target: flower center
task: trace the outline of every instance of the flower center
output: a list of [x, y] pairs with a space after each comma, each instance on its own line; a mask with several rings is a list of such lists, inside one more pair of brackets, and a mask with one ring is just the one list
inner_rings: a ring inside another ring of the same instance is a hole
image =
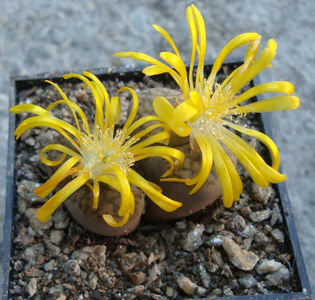
[[222, 88], [220, 84], [216, 84], [214, 93], [209, 96], [209, 91], [204, 90], [200, 93], [203, 99], [203, 110], [199, 118], [194, 123], [188, 124], [192, 127], [192, 131], [196, 131], [205, 134], [213, 134], [216, 138], [220, 138], [221, 131], [220, 128], [224, 124], [224, 120], [232, 120], [233, 115], [237, 114], [235, 109], [238, 106], [235, 102], [235, 97], [226, 89]]
[[131, 138], [127, 140], [124, 133], [122, 130], [118, 130], [113, 138], [113, 130], [107, 129], [103, 134], [100, 129], [101, 128], [96, 127], [94, 133], [87, 136], [83, 134], [82, 141], [82, 155], [84, 170], [88, 170], [92, 179], [98, 176], [104, 175], [109, 172], [111, 168], [118, 166], [126, 173], [127, 169], [134, 164], [134, 154], [130, 151], [128, 151], [129, 147], [138, 140]]

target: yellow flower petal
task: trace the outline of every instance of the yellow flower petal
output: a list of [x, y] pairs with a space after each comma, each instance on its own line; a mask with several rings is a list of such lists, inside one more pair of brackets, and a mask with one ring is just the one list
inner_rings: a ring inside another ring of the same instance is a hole
[[131, 147], [130, 146], [130, 151], [133, 152], [138, 150], [139, 149], [144, 148], [153, 144], [158, 143], [162, 143], [169, 139], [169, 133], [164, 131], [153, 135], [147, 138]]
[[155, 129], [159, 128], [160, 126], [161, 130], [163, 127], [165, 130], [166, 125], [165, 124], [157, 123], [159, 124], [154, 124], [149, 126], [133, 135], [132, 137], [133, 139], [137, 139], [137, 140], [142, 138], [146, 136], [152, 131]]
[[153, 108], [155, 112], [159, 117], [161, 121], [168, 125], [176, 134], [182, 137], [190, 135], [189, 134], [191, 129], [188, 125], [183, 122], [176, 120], [174, 113], [174, 109], [172, 105], [168, 102], [168, 100], [163, 97], [156, 97], [153, 102]]
[[[272, 183], [278, 183], [283, 181], [286, 179], [286, 175], [281, 174], [267, 164], [266, 163], [259, 154], [242, 139], [238, 136], [227, 129], [223, 127], [222, 131], [227, 138], [235, 145], [234, 150], [231, 147], [231, 145], [227, 145], [237, 157], [237, 151], [242, 152], [251, 162], [255, 167], [262, 175], [266, 180]], [[223, 137], [222, 141], [225, 143], [225, 139]], [[235, 148], [238, 149], [235, 153]]]
[[10, 112], [15, 114], [24, 113], [32, 113], [41, 116], [49, 116], [50, 113], [46, 110], [42, 108], [39, 106], [32, 104], [18, 104], [20, 105], [16, 105], [10, 108]]
[[147, 180], [147, 183], [151, 185], [153, 188], [161, 193], [162, 193], [162, 188], [158, 185], [152, 182]]
[[93, 209], [97, 209], [98, 207], [99, 198], [100, 192], [100, 188], [99, 183], [95, 178], [93, 181], [93, 202], [92, 207]]
[[149, 146], [151, 147], [147, 147], [136, 150], [132, 150], [136, 157], [137, 156], [143, 154], [147, 154], [152, 153], [152, 156], [159, 156], [160, 154], [165, 155], [167, 155], [177, 160], [176, 165], [180, 165], [183, 163], [185, 156], [183, 152], [174, 148], [172, 148], [164, 146]]
[[[48, 166], [56, 166], [62, 163], [64, 160], [67, 154], [71, 156], [79, 157], [79, 154], [67, 147], [59, 144], [49, 144], [42, 149], [40, 153], [40, 158], [42, 162]], [[59, 160], [52, 161], [47, 159], [44, 154], [46, 154], [44, 153], [51, 150], [54, 150], [63, 153]]]
[[197, 46], [197, 31], [195, 21], [193, 15], [192, 8], [190, 7], [188, 7], [186, 11], [186, 18], [188, 26], [190, 31], [190, 35], [192, 47], [191, 52], [191, 58], [189, 72], [189, 80], [190, 90], [194, 90], [193, 76], [193, 71], [195, 59], [196, 50]]
[[121, 115], [121, 105], [120, 98], [115, 96], [113, 97], [111, 97], [110, 104], [110, 109], [109, 120], [108, 124], [109, 128], [114, 125], [115, 125], [120, 121]]
[[292, 83], [285, 81], [278, 81], [276, 82], [270, 82], [259, 85], [256, 86], [248, 90], [239, 96], [237, 97], [236, 104], [238, 104], [244, 101], [263, 93], [274, 93], [293, 94], [294, 92], [294, 86]]
[[211, 85], [213, 84], [215, 77], [217, 73], [221, 67], [223, 62], [228, 55], [234, 50], [245, 45], [255, 41], [261, 39], [260, 35], [256, 33], [244, 33], [239, 35], [234, 38], [224, 46], [217, 58], [213, 66], [210, 74], [207, 80]]
[[169, 162], [170, 166], [168, 170], [161, 176], [163, 177], [168, 176], [172, 173], [174, 168], [174, 164], [173, 159], [176, 159], [175, 164], [178, 165], [182, 164], [185, 156], [184, 153], [174, 148], [167, 147], [163, 146], [152, 146], [150, 147], [142, 148], [132, 152], [135, 154], [135, 161], [138, 161], [147, 158], [157, 156], [157, 157], [161, 157], [165, 159]]
[[131, 200], [131, 191], [129, 182], [126, 175], [125, 174], [119, 167], [115, 167], [111, 169], [113, 171], [120, 186], [121, 200], [121, 204], [120, 208], [118, 212], [119, 216], [123, 216], [128, 213], [131, 209], [132, 204], [130, 200]]
[[210, 147], [209, 142], [207, 138], [200, 134], [195, 134], [194, 137], [200, 149], [202, 155], [201, 162], [201, 166], [197, 176], [196, 176], [198, 179], [197, 183], [194, 187], [190, 192], [190, 194], [192, 194], [198, 191], [203, 185], [207, 179], [211, 171], [213, 159], [213, 153]]
[[195, 5], [191, 5], [194, 16], [198, 33], [198, 39], [199, 43], [198, 52], [199, 59], [198, 64], [196, 75], [196, 87], [202, 85], [204, 79], [203, 74], [204, 64], [204, 60], [206, 49], [206, 35], [205, 26], [203, 18], [201, 14]]
[[[90, 129], [85, 115], [82, 110], [76, 103], [72, 102], [70, 102], [69, 105], [71, 105], [73, 108], [79, 115], [82, 121], [83, 125], [83, 129], [89, 134], [90, 134]], [[48, 105], [46, 109], [48, 110], [46, 111], [50, 111], [52, 110], [57, 106], [61, 104], [66, 104], [66, 101], [64, 100], [58, 100]]]
[[268, 47], [264, 49], [258, 57], [247, 69], [242, 72], [239, 73], [238, 76], [234, 76], [229, 83], [229, 85], [231, 88], [231, 93], [235, 94], [258, 74], [268, 66], [274, 58], [276, 54], [277, 43], [272, 39], [268, 41]]
[[35, 127], [42, 127], [40, 126], [51, 128], [57, 131], [61, 134], [79, 151], [81, 151], [79, 147], [74, 141], [64, 130], [64, 129], [71, 133], [73, 135], [80, 141], [81, 137], [77, 129], [68, 123], [64, 121], [58, 119], [54, 119], [46, 116], [35, 116], [37, 117], [32, 117], [25, 120], [19, 124], [15, 131], [16, 139], [17, 139], [26, 131]]
[[80, 131], [80, 127], [76, 114], [70, 101], [64, 93], [57, 84], [54, 83], [48, 80], [46, 80], [44, 81], [50, 84], [56, 88], [59, 93], [62, 97], [65, 102], [63, 102], [67, 105], [71, 112], [74, 118], [78, 131]]
[[278, 170], [280, 165], [280, 157], [278, 149], [275, 143], [266, 135], [256, 130], [251, 129], [242, 127], [229, 122], [227, 125], [232, 128], [238, 131], [247, 135], [255, 137], [257, 139], [267, 147], [271, 154], [272, 158], [272, 168], [276, 170]]
[[113, 54], [113, 56], [123, 58], [130, 58], [142, 61], [149, 63], [153, 65], [164, 66], [167, 71], [173, 78], [180, 87], [182, 84], [182, 80], [178, 73], [173, 70], [173, 69], [166, 65], [156, 59], [155, 59], [148, 55], [142, 53], [136, 52], [117, 52]]
[[186, 101], [182, 103], [175, 107], [174, 112], [174, 116], [175, 120], [184, 122], [185, 121], [189, 121], [189, 123], [195, 122], [200, 116], [203, 110], [203, 102], [201, 97], [198, 93], [193, 91], [194, 92], [190, 92], [189, 96], [189, 100]]
[[38, 219], [42, 222], [47, 222], [50, 216], [62, 203], [64, 201], [72, 194], [82, 186], [89, 180], [89, 176], [87, 173], [83, 173], [83, 174], [77, 177], [67, 184], [52, 197], [38, 210], [36, 215]]
[[152, 25], [154, 29], [160, 33], [169, 43], [173, 49], [176, 54], [176, 55], [180, 57], [180, 54], [173, 40], [166, 30], [165, 30], [161, 27], [155, 24]]
[[125, 136], [130, 136], [136, 129], [145, 124], [149, 122], [153, 122], [156, 121], [160, 122], [161, 121], [159, 117], [158, 116], [148, 115], [150, 116], [145, 116], [139, 119], [132, 124], [127, 130], [125, 134]]
[[300, 101], [298, 97], [294, 96], [278, 96], [276, 97], [270, 98], [259, 101], [246, 105], [239, 107], [237, 110], [241, 113], [255, 112], [256, 113], [267, 112], [283, 110], [293, 110], [299, 107], [300, 103]]
[[268, 187], [268, 182], [264, 177], [261, 172], [257, 169], [250, 159], [245, 155], [239, 147], [232, 142], [231, 142], [227, 139], [223, 139], [222, 141], [233, 153], [241, 163], [248, 172], [251, 177], [256, 184], [262, 187]]
[[153, 188], [151, 184], [148, 183], [143, 177], [133, 170], [132, 169], [128, 169], [128, 178], [131, 183], [136, 186], [143, 190], [144, 193], [157, 205], [164, 210], [168, 212], [171, 212], [182, 206], [182, 203], [180, 202], [175, 201], [165, 196], [158, 191]]
[[193, 105], [187, 101], [185, 101], [176, 106], [173, 113], [173, 117], [176, 121], [180, 122], [184, 122], [196, 117], [196, 115], [200, 116], [200, 111]]
[[161, 52], [160, 55], [160, 57], [164, 60], [170, 65], [179, 73], [182, 78], [182, 80], [186, 80], [187, 76], [186, 68], [185, 65], [180, 56], [177, 56], [176, 54], [169, 52]]
[[[106, 176], [99, 176], [95, 179], [106, 184], [110, 186], [116, 190], [121, 194], [121, 201], [120, 210], [119, 208], [120, 214], [118, 211], [119, 216], [124, 216], [122, 215], [126, 214], [133, 213], [135, 205], [134, 201], [134, 197], [131, 191], [129, 194], [129, 199], [126, 199], [126, 194], [125, 194], [123, 199], [122, 195], [123, 191], [122, 192], [122, 187], [117, 178], [117, 175], [116, 177]], [[121, 208], [123, 205], [123, 212], [124, 214], [122, 214]], [[130, 185], [129, 188], [130, 190]], [[129, 206], [129, 211], [128, 209]]]
[[261, 40], [256, 40], [252, 42], [251, 42], [248, 48], [244, 58], [244, 65], [247, 67], [255, 58], [259, 49], [260, 44]]
[[92, 93], [95, 103], [95, 126], [100, 127], [102, 130], [103, 128], [103, 117], [104, 119], [103, 112], [103, 100], [100, 96], [92, 82], [87, 78], [79, 74], [78, 74], [70, 73], [72, 74], [67, 74], [63, 76], [65, 79], [76, 78], [84, 82], [90, 89]]
[[120, 227], [125, 225], [129, 219], [130, 214], [128, 213], [126, 213], [121, 219], [120, 221], [116, 221], [114, 217], [109, 214], [104, 214], [103, 217], [104, 220], [109, 226], [114, 227]]
[[[149, 66], [144, 68], [142, 71], [146, 76], [151, 76], [163, 74], [168, 72], [168, 70], [165, 65], [151, 65]], [[181, 85], [181, 82], [180, 83]]]
[[177, 56], [176, 54], [169, 52], [160, 52], [160, 57], [164, 60], [177, 71], [181, 78], [181, 82], [180, 87], [181, 88], [184, 95], [185, 100], [186, 99], [188, 95], [189, 88], [187, 80], [187, 76], [186, 67], [183, 61], [180, 56]]
[[[236, 169], [230, 158], [224, 150], [222, 146], [218, 143], [218, 149], [226, 166], [232, 183], [234, 196], [234, 200], [239, 200], [240, 198], [240, 194], [242, 193], [243, 189], [243, 185], [239, 175], [238, 174]], [[229, 203], [228, 203], [223, 204], [228, 206], [227, 207], [231, 206], [233, 204]]]
[[63, 165], [59, 167], [55, 173], [42, 185], [34, 190], [34, 193], [38, 196], [42, 198], [46, 197], [63, 179], [70, 175], [68, 171], [79, 161], [79, 157], [72, 157], [67, 160]]
[[219, 145], [216, 139], [211, 136], [208, 137], [210, 143], [213, 154], [213, 158], [216, 172], [220, 182], [221, 186], [224, 206], [228, 208], [232, 206], [234, 199], [234, 193], [232, 183], [230, 176], [229, 171], [227, 167], [219, 149]]
[[102, 95], [102, 97], [101, 98], [105, 100], [105, 116], [104, 125], [104, 129], [105, 131], [108, 127], [109, 113], [110, 113], [109, 108], [109, 97], [108, 93], [106, 89], [100, 80], [93, 74], [89, 72], [85, 71], [82, 73], [87, 77], [91, 79], [98, 87]]
[[131, 93], [132, 97], [132, 106], [127, 119], [124, 125], [122, 131], [127, 130], [130, 126], [134, 120], [137, 114], [138, 108], [138, 104], [139, 102], [138, 97], [136, 93], [133, 89], [126, 87], [122, 87], [124, 88], [121, 88], [117, 91], [120, 92], [127, 91]]

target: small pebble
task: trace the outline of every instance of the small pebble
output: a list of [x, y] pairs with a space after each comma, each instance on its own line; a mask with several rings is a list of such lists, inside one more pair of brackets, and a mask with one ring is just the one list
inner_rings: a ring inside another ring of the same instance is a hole
[[67, 212], [64, 209], [60, 208], [57, 211], [56, 210], [52, 216], [52, 219], [54, 223], [55, 228], [58, 229], [64, 229], [68, 227], [69, 225], [70, 219]]
[[88, 279], [88, 284], [91, 289], [94, 290], [96, 289], [98, 281], [98, 278], [95, 273], [93, 273], [93, 272], [89, 274]]
[[90, 265], [93, 264], [94, 266], [101, 267], [105, 265], [106, 257], [106, 253], [107, 247], [104, 245], [98, 245], [94, 246], [87, 246], [82, 248], [75, 251], [71, 254], [72, 259], [79, 260]]
[[214, 232], [215, 228], [215, 224], [211, 223], [211, 224], [206, 225], [205, 230], [205, 232], [210, 234]]
[[140, 295], [144, 292], [145, 288], [145, 286], [143, 285], [138, 285], [131, 288], [128, 288], [127, 291], [128, 292], [133, 294]]
[[44, 246], [41, 244], [35, 244], [25, 249], [23, 256], [24, 259], [31, 265], [36, 265], [38, 260], [38, 258], [40, 255], [44, 255], [45, 251]]
[[147, 275], [143, 272], [136, 272], [132, 273], [129, 273], [128, 276], [135, 285], [140, 285], [145, 282], [146, 278], [147, 280]]
[[259, 232], [256, 234], [254, 239], [257, 244], [261, 245], [265, 245], [269, 243], [269, 239], [263, 232]]
[[245, 239], [244, 239], [241, 244], [241, 248], [244, 250], [249, 250], [252, 244], [253, 239], [249, 238]]
[[212, 246], [211, 256], [212, 260], [216, 265], [221, 266], [222, 266], [224, 262], [223, 261], [221, 255], [222, 254], [218, 251], [213, 247]]
[[168, 286], [166, 288], [166, 296], [168, 297], [172, 297], [174, 294], [174, 289], [172, 287]]
[[203, 287], [198, 286], [196, 289], [196, 294], [201, 297], [205, 295], [207, 293], [207, 289]]
[[200, 247], [203, 243], [202, 235], [205, 229], [204, 225], [202, 224], [198, 224], [194, 226], [194, 227], [189, 233], [188, 231], [187, 237], [183, 240], [182, 245], [184, 250], [191, 252], [194, 251]]
[[38, 188], [39, 186], [39, 184], [29, 180], [22, 180], [19, 184], [17, 188], [17, 193], [21, 198], [26, 199], [29, 201], [34, 204], [39, 203], [44, 203], [45, 201], [45, 199], [39, 197], [34, 193], [34, 189]]
[[222, 244], [223, 242], [223, 238], [220, 236], [214, 236], [214, 237], [210, 239], [210, 244], [216, 246], [218, 246]]
[[268, 209], [265, 210], [253, 212], [249, 214], [249, 218], [254, 222], [261, 222], [269, 218], [271, 214], [270, 210]]
[[204, 287], [207, 288], [209, 288], [210, 282], [210, 276], [206, 269], [205, 269], [204, 265], [200, 264], [198, 265], [199, 273], [200, 277]]
[[48, 289], [50, 290], [48, 291], [49, 295], [53, 296], [58, 297], [63, 294], [63, 286], [60, 284], [56, 284], [58, 285], [55, 285]]
[[241, 249], [239, 245], [238, 245], [232, 240], [228, 238], [225, 238], [222, 244], [223, 247], [225, 251], [228, 255], [229, 259], [234, 266], [242, 270], [248, 271], [253, 269], [257, 263], [259, 259], [259, 257], [254, 253], [253, 252]]
[[193, 295], [197, 286], [194, 282], [193, 282], [187, 277], [182, 274], [180, 274], [177, 280], [177, 282], [179, 286], [185, 293], [185, 294], [189, 295]]
[[246, 225], [242, 231], [238, 231], [238, 234], [242, 236], [242, 237], [249, 238], [253, 238], [256, 233], [257, 229], [251, 224], [250, 225]]
[[229, 287], [225, 286], [223, 288], [223, 292], [224, 296], [230, 297], [234, 296], [234, 293], [233, 292]]
[[148, 280], [147, 278], [146, 286], [148, 286], [153, 282], [158, 279], [161, 275], [160, 266], [159, 264], [154, 264], [152, 268], [149, 271]]
[[258, 291], [262, 294], [270, 294], [270, 292], [264, 287], [264, 283], [257, 282], [257, 287]]
[[256, 268], [257, 273], [260, 274], [270, 273], [278, 271], [283, 266], [281, 263], [277, 262], [274, 260], [268, 260], [266, 259], [262, 261]]
[[57, 264], [56, 260], [53, 259], [51, 260], [44, 265], [44, 267], [45, 271], [51, 271], [55, 269], [57, 265]]
[[283, 232], [276, 228], [277, 229], [272, 230], [271, 233], [271, 234], [275, 240], [279, 243], [284, 243], [284, 236]]
[[133, 252], [132, 252], [124, 254], [121, 258], [121, 266], [124, 272], [126, 273], [132, 270], [136, 265], [140, 265], [145, 263], [146, 261], [146, 259], [143, 253], [141, 254], [143, 255], [139, 255], [139, 253]]
[[37, 279], [33, 278], [31, 278], [28, 284], [26, 289], [28, 294], [29, 294], [30, 297], [34, 296], [38, 291], [37, 290]]
[[212, 292], [213, 295], [217, 296], [221, 296], [222, 294], [222, 290], [219, 288], [215, 288]]
[[187, 226], [186, 222], [182, 221], [179, 221], [175, 223], [175, 226], [177, 230], [181, 232], [181, 231], [185, 231], [187, 227]]
[[256, 286], [257, 285], [257, 281], [252, 275], [248, 274], [243, 277], [239, 278], [238, 280], [241, 285], [246, 288], [251, 288]]
[[264, 250], [266, 251], [264, 252], [271, 253], [276, 252], [278, 247], [278, 246], [273, 240], [272, 242], [267, 244]]
[[276, 202], [273, 206], [271, 216], [270, 225], [273, 226], [274, 226], [277, 222], [282, 223], [283, 220], [282, 217], [280, 210], [280, 209], [277, 203]]
[[81, 271], [79, 263], [77, 260], [70, 259], [62, 265], [64, 271], [70, 275], [79, 276], [81, 273]]
[[228, 219], [227, 226], [230, 230], [236, 231], [243, 230], [246, 225], [246, 221], [244, 219], [241, 215], [233, 215], [232, 217]]
[[252, 194], [254, 198], [255, 199], [259, 202], [264, 203], [262, 204], [267, 204], [268, 201], [272, 193], [272, 188], [269, 186], [265, 188], [258, 186], [257, 184], [253, 183], [252, 186]]
[[46, 245], [47, 251], [47, 256], [50, 257], [57, 257], [59, 254], [61, 250], [58, 246], [55, 245], [50, 242], [47, 242], [47, 247]]
[[265, 277], [268, 281], [268, 283], [274, 286], [281, 284], [284, 281], [289, 280], [290, 276], [290, 272], [289, 271], [286, 267], [282, 266], [280, 269], [275, 272], [269, 274]]
[[64, 231], [60, 230], [53, 230], [50, 232], [50, 236], [49, 239], [52, 244], [59, 245], [62, 243], [64, 236]]
[[28, 208], [25, 210], [25, 214], [29, 221], [29, 223], [31, 227], [34, 232], [40, 235], [43, 235], [43, 231], [48, 229], [52, 227], [53, 223], [51, 219], [51, 218], [46, 222], [42, 222], [38, 220], [36, 216], [37, 210], [38, 209], [32, 208]]

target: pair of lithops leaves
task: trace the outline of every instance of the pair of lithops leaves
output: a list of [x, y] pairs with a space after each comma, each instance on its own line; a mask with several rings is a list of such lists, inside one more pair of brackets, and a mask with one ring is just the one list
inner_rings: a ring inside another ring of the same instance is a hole
[[[182, 206], [173, 212], [167, 212], [163, 210], [150, 200], [146, 201], [144, 193], [137, 187], [131, 186], [135, 199], [135, 210], [125, 225], [120, 227], [111, 227], [104, 222], [102, 215], [108, 213], [115, 215], [119, 209], [120, 197], [119, 193], [111, 189], [105, 187], [101, 189], [99, 200], [99, 206], [97, 210], [93, 210], [90, 205], [92, 196], [90, 191], [87, 187], [83, 187], [70, 197], [65, 203], [66, 207], [77, 222], [89, 231], [106, 236], [114, 236], [127, 235], [137, 228], [141, 219], [149, 223], [164, 223], [183, 218], [203, 209], [211, 204], [222, 195], [220, 183], [213, 169], [205, 183], [199, 191], [191, 195], [189, 193], [192, 187], [180, 182], [164, 182], [160, 180], [162, 174], [168, 169], [168, 162], [158, 157], [151, 157], [140, 162], [136, 167], [140, 169], [146, 179], [160, 186], [163, 190], [163, 194], [172, 199], [182, 202]], [[174, 147], [182, 151], [185, 155], [185, 162], [180, 166], [176, 167], [171, 177], [184, 178], [191, 178], [196, 175], [200, 167], [200, 162], [201, 156], [200, 151], [192, 151], [189, 142], [189, 137], [183, 138], [171, 134], [169, 146]], [[138, 94], [139, 98], [139, 115], [153, 114], [152, 107], [152, 101], [157, 96], [167, 97], [170, 101], [175, 103], [182, 96], [179, 91], [165, 88], [155, 88], [142, 91]]]

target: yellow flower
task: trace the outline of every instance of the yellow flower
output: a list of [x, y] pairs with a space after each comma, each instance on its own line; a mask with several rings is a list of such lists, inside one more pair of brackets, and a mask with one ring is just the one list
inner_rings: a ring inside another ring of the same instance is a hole
[[[188, 185], [195, 185], [191, 193], [198, 191], [204, 183], [210, 172], [213, 162], [222, 187], [223, 201], [225, 206], [230, 208], [234, 200], [238, 200], [243, 188], [241, 180], [231, 160], [224, 150], [223, 145], [231, 151], [248, 171], [254, 182], [263, 187], [267, 186], [269, 182], [276, 183], [283, 181], [286, 177], [278, 172], [280, 161], [278, 150], [273, 141], [261, 132], [241, 126], [240, 117], [251, 112], [258, 113], [271, 111], [296, 109], [300, 102], [298, 97], [285, 95], [294, 93], [294, 86], [289, 82], [282, 81], [265, 83], [250, 89], [242, 93], [241, 89], [266, 67], [271, 67], [270, 63], [275, 58], [277, 45], [273, 39], [269, 40], [266, 48], [257, 56], [261, 36], [256, 33], [244, 33], [237, 36], [225, 45], [216, 60], [208, 77], [204, 78], [204, 59], [206, 51], [206, 34], [204, 21], [200, 12], [195, 6], [187, 7], [186, 15], [192, 46], [190, 65], [188, 72], [175, 44], [169, 34], [162, 28], [156, 25], [152, 25], [169, 43], [174, 52], [161, 52], [160, 56], [164, 63], [145, 54], [136, 52], [124, 52], [114, 53], [116, 57], [127, 57], [147, 62], [151, 65], [142, 70], [148, 76], [165, 73], [169, 73], [183, 92], [183, 101], [174, 107], [163, 97], [154, 98], [153, 106], [157, 115], [179, 136], [189, 136], [192, 149], [199, 147], [202, 154], [201, 168], [198, 174], [192, 179], [180, 179], [170, 178], [162, 180], [184, 182]], [[216, 75], [225, 59], [234, 49], [248, 45], [243, 64], [233, 71], [221, 84], [215, 83]], [[256, 138], [268, 148], [272, 156], [272, 166], [267, 165], [260, 155], [243, 140], [234, 131], [248, 135]], [[261, 93], [279, 93], [284, 95], [273, 97], [257, 102], [247, 103], [249, 99]], [[195, 76], [193, 76], [194, 64], [197, 55], [198, 63]]]
[[[117, 220], [110, 214], [103, 215], [104, 220], [111, 226], [116, 227], [123, 226], [128, 221], [129, 217], [134, 212], [135, 200], [130, 188], [130, 184], [137, 186], [160, 207], [169, 212], [173, 211], [182, 205], [181, 203], [170, 199], [162, 194], [159, 187], [147, 181], [132, 168], [135, 162], [151, 156], [159, 156], [169, 161], [170, 167], [164, 176], [170, 175], [175, 165], [183, 163], [184, 155], [181, 151], [164, 146], [152, 144], [168, 142], [169, 132], [164, 130], [150, 135], [151, 131], [159, 127], [165, 128], [157, 116], [147, 116], [134, 121], [138, 108], [138, 96], [132, 89], [126, 87], [119, 89], [119, 92], [126, 91], [130, 92], [133, 99], [132, 108], [123, 128], [115, 130], [115, 125], [120, 121], [120, 97], [109, 97], [104, 86], [95, 75], [88, 72], [83, 72], [84, 76], [77, 74], [66, 74], [64, 78], [77, 78], [83, 81], [91, 90], [95, 103], [95, 119], [92, 130], [84, 112], [77, 104], [69, 100], [62, 90], [54, 82], [47, 81], [57, 89], [62, 99], [52, 103], [45, 109], [33, 104], [21, 104], [10, 108], [11, 113], [32, 113], [36, 115], [21, 122], [16, 129], [15, 134], [17, 139], [26, 131], [34, 127], [43, 126], [56, 130], [70, 142], [72, 148], [59, 144], [49, 144], [41, 150], [40, 156], [43, 163], [49, 166], [56, 166], [62, 164], [50, 178], [41, 186], [34, 191], [39, 197], [45, 197], [62, 181], [70, 175], [74, 178], [51, 197], [37, 212], [38, 219], [45, 222], [58, 206], [83, 185], [87, 184], [93, 192], [93, 200], [92, 207], [97, 210], [100, 190], [100, 183], [104, 183], [110, 186], [121, 194], [121, 201]], [[61, 104], [66, 105], [72, 114], [75, 126], [55, 117], [52, 112], [54, 108]], [[51, 150], [58, 151], [62, 155], [57, 160], [53, 161], [46, 158], [45, 153]], [[153, 121], [158, 121], [141, 131], [137, 130], [140, 126]]]

